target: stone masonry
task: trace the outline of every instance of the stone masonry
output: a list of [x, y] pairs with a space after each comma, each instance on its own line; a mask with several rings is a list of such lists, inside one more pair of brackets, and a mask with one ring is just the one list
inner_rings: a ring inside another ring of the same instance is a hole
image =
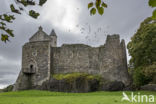
[[29, 40], [29, 42], [24, 45], [22, 51], [22, 69], [15, 84], [14, 89], [15, 91], [18, 90], [33, 89], [35, 85], [36, 86], [42, 86], [42, 83], [46, 81], [50, 80], [50, 78], [53, 74], [78, 72], [91, 74], [100, 75], [106, 80], [111, 81], [120, 81], [124, 83], [125, 85], [129, 85], [130, 81], [127, 66], [126, 49], [124, 39], [123, 41], [122, 39], [120, 43], [120, 39], [119, 35], [108, 35], [105, 44], [99, 47], [92, 47], [87, 45], [81, 44], [64, 44], [60, 47], [57, 47], [57, 36], [54, 30], [53, 29], [50, 35], [48, 35], [43, 31], [42, 27], [39, 27], [39, 29]]

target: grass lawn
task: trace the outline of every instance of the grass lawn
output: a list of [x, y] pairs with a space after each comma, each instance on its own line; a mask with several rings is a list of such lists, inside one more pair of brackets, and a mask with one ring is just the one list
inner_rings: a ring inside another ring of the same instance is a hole
[[[28, 91], [10, 92], [0, 93], [0, 104], [156, 104], [156, 100], [155, 98], [155, 103], [131, 103], [127, 101], [121, 101], [123, 94], [122, 96], [122, 92], [101, 92], [83, 93], [70, 93], [54, 92], [42, 91], [30, 90]], [[140, 95], [145, 95], [143, 94], [150, 95], [154, 95], [156, 99], [156, 92], [150, 92], [140, 91]], [[129, 96], [130, 97], [131, 92], [126, 92]], [[133, 92], [136, 94], [138, 94], [138, 92]]]

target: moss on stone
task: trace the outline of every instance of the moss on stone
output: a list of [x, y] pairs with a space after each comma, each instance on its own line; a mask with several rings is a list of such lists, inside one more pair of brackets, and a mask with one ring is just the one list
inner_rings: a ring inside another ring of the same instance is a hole
[[87, 81], [91, 80], [95, 80], [93, 79], [100, 80], [101, 78], [101, 76], [97, 75], [93, 75], [85, 73], [70, 73], [66, 74], [56, 74], [52, 75], [53, 78], [59, 80], [66, 80], [70, 82], [72, 82], [79, 78], [84, 78], [84, 80], [89, 80]]

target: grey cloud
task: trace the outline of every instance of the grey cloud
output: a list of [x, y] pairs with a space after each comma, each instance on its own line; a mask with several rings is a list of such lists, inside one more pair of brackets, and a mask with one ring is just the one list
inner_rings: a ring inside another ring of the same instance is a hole
[[6, 85], [7, 83], [7, 85], [12, 84], [14, 83], [17, 77], [17, 74], [16, 76], [14, 75], [9, 74], [4, 77], [0, 79], [0, 85], [4, 85], [2, 84]]

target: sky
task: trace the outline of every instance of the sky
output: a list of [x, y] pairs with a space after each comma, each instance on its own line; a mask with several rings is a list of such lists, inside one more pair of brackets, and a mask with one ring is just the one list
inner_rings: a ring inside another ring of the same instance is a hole
[[[74, 44], [78, 43], [87, 44], [96, 47], [104, 44], [107, 35], [110, 34], [110, 35], [115, 34], [119, 34], [121, 39], [125, 39], [127, 45], [130, 40], [139, 27], [140, 24], [143, 20], [152, 15], [153, 9], [148, 6], [148, 0], [104, 0], [108, 6], [104, 11], [104, 15], [97, 14], [94, 16], [90, 16], [89, 10], [88, 10], [87, 6], [90, 1], [96, 1], [94, 0], [49, 0], [44, 6], [40, 7], [39, 6], [33, 7], [29, 6], [25, 8], [21, 15], [15, 15], [16, 19], [12, 24], [8, 24], [9, 27], [14, 30], [15, 38], [10, 38], [10, 42], [4, 43], [0, 41], [0, 88], [3, 88], [11, 84], [14, 84], [16, 80], [21, 69], [21, 65], [22, 47], [37, 30], [39, 26], [42, 26], [44, 31], [48, 34], [50, 34], [51, 30], [54, 29], [58, 37], [58, 46], [61, 46], [63, 44]], [[11, 0], [0, 0], [0, 14], [6, 13], [10, 12], [9, 6], [11, 3], [16, 4]], [[38, 19], [34, 19], [28, 16], [28, 12], [30, 9], [34, 9], [40, 13], [40, 17]], [[128, 61], [130, 57], [127, 53]], [[0, 33], [4, 33], [1, 30]], [[22, 5], [18, 5], [19, 6], [23, 7]]]

